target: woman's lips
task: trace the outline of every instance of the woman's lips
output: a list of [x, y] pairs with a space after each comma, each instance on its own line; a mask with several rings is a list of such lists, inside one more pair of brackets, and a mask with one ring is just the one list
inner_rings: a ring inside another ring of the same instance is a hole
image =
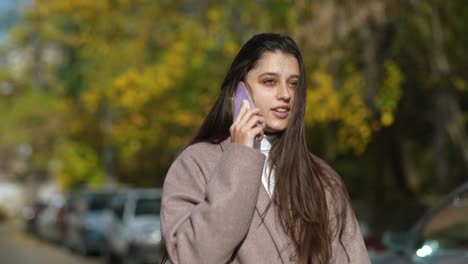
[[278, 107], [280, 108], [276, 108], [272, 109], [274, 116], [280, 119], [284, 119], [288, 117], [290, 108], [284, 107]]

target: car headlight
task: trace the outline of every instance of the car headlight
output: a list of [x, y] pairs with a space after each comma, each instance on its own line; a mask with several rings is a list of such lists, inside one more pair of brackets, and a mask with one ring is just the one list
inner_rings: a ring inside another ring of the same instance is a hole
[[161, 243], [161, 233], [159, 229], [156, 229], [151, 232], [143, 234], [142, 234], [138, 240], [139, 243], [146, 245], [156, 245]]
[[439, 242], [435, 240], [429, 240], [425, 242], [423, 246], [416, 251], [416, 255], [420, 258], [422, 258], [430, 256], [436, 251], [439, 249]]

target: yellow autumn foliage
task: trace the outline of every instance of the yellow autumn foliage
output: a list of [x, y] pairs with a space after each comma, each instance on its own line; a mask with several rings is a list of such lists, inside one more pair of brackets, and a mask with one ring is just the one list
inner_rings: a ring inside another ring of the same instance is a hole
[[394, 120], [394, 113], [397, 107], [399, 101], [402, 94], [402, 87], [401, 89], [403, 78], [402, 74], [400, 71], [398, 66], [392, 61], [387, 61], [384, 63], [385, 75], [381, 86], [378, 91], [377, 96], [375, 100], [376, 105], [380, 111], [380, 121], [382, 126], [387, 127], [393, 124]]
[[66, 142], [62, 142], [57, 145], [53, 154], [53, 160], [59, 165], [55, 176], [59, 184], [66, 189], [70, 189], [85, 184], [93, 186], [102, 186], [105, 181], [104, 173], [101, 169], [98, 154], [86, 145], [75, 142], [67, 141]]
[[322, 71], [317, 71], [312, 74], [312, 85], [310, 85], [307, 94], [307, 104], [305, 122], [310, 125], [337, 120], [339, 116], [340, 108], [340, 100], [339, 91], [334, 91], [332, 76]]
[[113, 85], [107, 94], [112, 102], [115, 102], [115, 106], [121, 108], [134, 111], [141, 108], [153, 98], [157, 97], [166, 92], [174, 86], [175, 82], [183, 78], [186, 70], [185, 59], [187, 56], [187, 46], [185, 42], [181, 41], [169, 47], [158, 64], [145, 67], [143, 70], [138, 71], [132, 68], [114, 79]]
[[344, 151], [351, 150], [360, 155], [365, 149], [371, 138], [371, 128], [369, 123], [371, 115], [371, 111], [365, 103], [360, 95], [364, 87], [363, 79], [358, 72], [354, 72], [344, 79], [340, 87], [335, 88], [333, 85], [333, 77], [325, 72], [321, 71], [317, 71], [312, 74], [312, 84], [308, 91], [307, 99], [308, 103], [306, 111], [306, 116], [305, 120], [307, 125], [311, 126], [333, 122], [337, 122], [339, 126], [337, 133], [337, 146], [339, 150]]
[[466, 81], [462, 79], [458, 79], [454, 80], [454, 83], [455, 89], [461, 92], [468, 92], [468, 86], [467, 81]]
[[[300, 45], [307, 42], [307, 25], [300, 25], [305, 13], [286, 2], [271, 3], [245, 0], [223, 2], [211, 1], [192, 10], [192, 4], [185, 1], [103, 0], [36, 0], [37, 14], [48, 26], [48, 30], [54, 34], [53, 41], [71, 52], [68, 71], [72, 76], [67, 84], [73, 87], [72, 100], [67, 101], [66, 111], [69, 115], [66, 131], [70, 137], [86, 136], [89, 144], [99, 146], [101, 138], [105, 138], [116, 152], [117, 162], [128, 173], [143, 170], [142, 160], [149, 157], [154, 158], [154, 167], [148, 165], [144, 168], [164, 168], [173, 156], [188, 141], [200, 125], [219, 92], [221, 82], [227, 68], [244, 41], [254, 34], [264, 31], [281, 31], [293, 36]], [[401, 94], [402, 75], [396, 63], [389, 61], [385, 62], [383, 78], [374, 98], [364, 100], [366, 84], [362, 69], [342, 70], [347, 64], [339, 60], [346, 58], [347, 51], [333, 46], [311, 45], [312, 49], [302, 47], [307, 68], [312, 73], [307, 77], [309, 83], [305, 121], [308, 128], [330, 126], [335, 134], [333, 139], [339, 151], [361, 154], [366, 148], [375, 130], [393, 124], [395, 111]], [[330, 64], [338, 65], [332, 72]], [[71, 174], [72, 182], [76, 182], [76, 177]]]

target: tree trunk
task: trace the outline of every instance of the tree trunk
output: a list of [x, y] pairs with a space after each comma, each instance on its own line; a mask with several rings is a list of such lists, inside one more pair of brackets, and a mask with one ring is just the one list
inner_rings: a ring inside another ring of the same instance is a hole
[[112, 129], [113, 119], [110, 107], [107, 101], [104, 101], [103, 104], [101, 116], [101, 123], [102, 145], [102, 160], [106, 178], [106, 186], [110, 187], [114, 186], [116, 181], [115, 177], [114, 162], [115, 156], [111, 138], [112, 138]]
[[448, 175], [447, 154], [447, 143], [445, 129], [446, 125], [446, 121], [445, 100], [444, 96], [442, 92], [438, 92], [435, 96], [435, 135], [434, 139], [435, 149], [434, 159], [435, 169], [435, 173], [436, 179], [442, 188], [446, 186], [447, 182]]
[[444, 39], [441, 21], [439, 11], [434, 0], [432, 3], [431, 15], [432, 35], [431, 51], [432, 49], [431, 61], [432, 76], [436, 90], [435, 97], [435, 114], [434, 119], [435, 133], [434, 138], [435, 152], [434, 156], [435, 172], [436, 179], [442, 190], [446, 187], [448, 179], [447, 148], [446, 122], [448, 117], [447, 114], [447, 89], [445, 80], [449, 73], [450, 69], [444, 47]]
[[467, 135], [464, 124], [463, 114], [459, 104], [456, 99], [454, 93], [447, 93], [447, 112], [448, 116], [446, 128], [447, 129], [447, 133], [452, 142], [455, 147], [459, 150], [462, 162], [462, 172], [468, 180], [468, 148]]
[[409, 174], [410, 176], [409, 170], [411, 162], [409, 158], [406, 154], [403, 147], [402, 140], [395, 124], [389, 128], [385, 129], [386, 133], [387, 142], [387, 148], [389, 152], [390, 160], [391, 167], [397, 184], [405, 196], [410, 197], [414, 197], [414, 189], [412, 189], [409, 183]]

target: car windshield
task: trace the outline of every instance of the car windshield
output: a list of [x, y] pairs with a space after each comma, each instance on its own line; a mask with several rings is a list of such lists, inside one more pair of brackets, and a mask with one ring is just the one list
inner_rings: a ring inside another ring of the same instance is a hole
[[89, 211], [101, 211], [107, 208], [108, 208], [112, 195], [109, 193], [103, 194], [105, 193], [101, 194], [94, 194], [89, 196], [88, 201], [88, 207], [87, 207]]
[[435, 243], [436, 241], [437, 247], [441, 250], [452, 250], [461, 249], [468, 250], [468, 192], [465, 192], [458, 197], [432, 217], [428, 222], [424, 229], [423, 236], [423, 241]]
[[141, 215], [159, 215], [160, 211], [160, 208], [161, 200], [157, 198], [139, 198], [136, 203], [135, 214], [136, 216]]

